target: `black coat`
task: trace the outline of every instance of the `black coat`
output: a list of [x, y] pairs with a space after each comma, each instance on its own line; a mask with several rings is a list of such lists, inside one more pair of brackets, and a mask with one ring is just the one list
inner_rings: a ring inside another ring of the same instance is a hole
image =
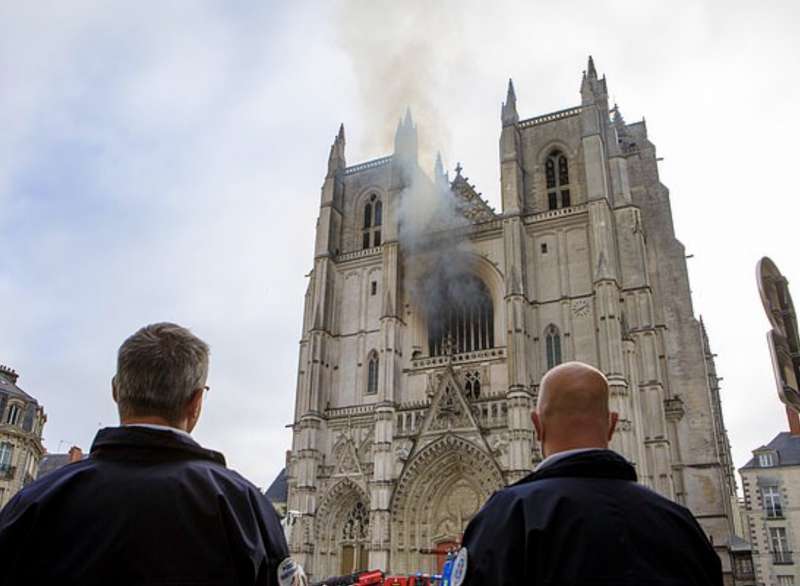
[[138, 584], [277, 585], [277, 566], [289, 553], [275, 509], [253, 484], [226, 467], [223, 455], [203, 448], [189, 438], [169, 431], [136, 427], [119, 427], [99, 430], [88, 458], [53, 471], [19, 492], [0, 513], [0, 584], [117, 585]]
[[594, 450], [565, 456], [495, 494], [468, 525], [463, 539], [467, 554], [465, 586], [586, 585], [722, 585], [721, 562], [705, 534], [688, 510], [637, 483], [635, 469], [624, 458], [609, 450]]

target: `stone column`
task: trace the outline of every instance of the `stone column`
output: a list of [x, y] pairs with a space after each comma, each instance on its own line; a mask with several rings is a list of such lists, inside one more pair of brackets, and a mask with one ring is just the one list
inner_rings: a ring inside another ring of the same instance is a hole
[[532, 469], [532, 454], [533, 434], [530, 416], [532, 405], [528, 361], [528, 336], [527, 327], [528, 305], [525, 293], [527, 289], [527, 268], [525, 250], [525, 232], [520, 215], [504, 219], [503, 229], [505, 254], [505, 296], [508, 380], [509, 384], [506, 397], [508, 410], [508, 428], [509, 438], [507, 479], [511, 481], [521, 478]]

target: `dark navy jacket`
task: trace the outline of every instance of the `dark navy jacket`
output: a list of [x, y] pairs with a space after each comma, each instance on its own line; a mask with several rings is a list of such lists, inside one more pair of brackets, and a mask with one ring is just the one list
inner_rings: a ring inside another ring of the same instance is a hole
[[96, 436], [89, 458], [57, 469], [20, 491], [0, 513], [0, 586], [24, 584], [97, 585], [272, 585], [277, 584], [277, 565], [288, 556], [286, 542], [275, 510], [257, 488], [238, 474], [226, 468], [222, 454], [202, 448], [191, 439], [169, 431], [136, 427], [103, 428]]
[[466, 586], [668, 585], [722, 585], [721, 562], [703, 531], [687, 509], [638, 484], [633, 466], [612, 450], [592, 450], [567, 456], [529, 475], [517, 483], [494, 494], [467, 527], [463, 541], [467, 551]]

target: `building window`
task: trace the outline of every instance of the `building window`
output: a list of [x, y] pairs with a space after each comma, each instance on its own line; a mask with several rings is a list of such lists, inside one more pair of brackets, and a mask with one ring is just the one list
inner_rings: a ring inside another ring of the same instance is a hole
[[372, 281], [371, 284], [371, 294], [372, 296], [376, 295], [377, 291], [377, 281]]
[[367, 203], [364, 208], [362, 232], [362, 249], [370, 248], [370, 244], [373, 246], [380, 246], [381, 242], [382, 212], [382, 203], [375, 193], [371, 194]]
[[542, 243], [541, 246], [541, 253], [543, 254], [547, 254], [548, 250], [548, 246], [547, 243]]
[[770, 467], [775, 465], [774, 458], [774, 454], [770, 452], [758, 454], [758, 463], [759, 467]]
[[28, 432], [32, 432], [34, 427], [34, 423], [36, 411], [36, 405], [30, 402], [26, 407], [24, 416], [22, 424], [23, 431]]
[[13, 444], [6, 442], [2, 442], [4, 443], [0, 443], [0, 473], [8, 472], [11, 468], [12, 461], [14, 448]]
[[438, 356], [483, 350], [494, 347], [493, 303], [488, 290], [480, 279], [472, 275], [465, 275], [455, 279], [439, 280], [439, 289], [430, 292], [431, 297], [437, 301], [436, 305], [440, 308], [438, 314], [427, 316], [428, 326], [428, 343], [430, 356]]
[[792, 564], [792, 553], [789, 547], [787, 538], [786, 529], [782, 527], [769, 527], [770, 540], [773, 554], [773, 564]]
[[475, 400], [480, 399], [481, 387], [480, 372], [476, 371], [471, 371], [466, 373], [464, 380], [464, 390], [468, 399]]
[[795, 584], [794, 575], [778, 575], [777, 580], [778, 586], [792, 586]]
[[367, 394], [376, 394], [378, 389], [379, 359], [377, 353], [373, 351], [368, 360], [367, 385]]
[[549, 370], [562, 362], [561, 344], [561, 340], [558, 328], [553, 325], [549, 325], [545, 333], [547, 368]]
[[552, 210], [571, 206], [569, 171], [567, 158], [561, 151], [555, 150], [548, 157], [545, 163], [546, 183], [548, 198], [548, 209]]
[[752, 559], [749, 553], [745, 555], [739, 555], [741, 554], [734, 555], [734, 577], [741, 579], [751, 579], [754, 573]]
[[365, 206], [364, 211], [363, 227], [365, 230], [370, 228], [372, 225], [372, 204], [368, 202]]
[[36, 458], [34, 454], [29, 452], [26, 458], [26, 464], [24, 468], [23, 484], [24, 486], [30, 483], [35, 479], [36, 469]]
[[13, 425], [17, 425], [21, 414], [21, 409], [19, 405], [15, 403], [10, 406], [7, 414], [6, 423]]
[[773, 485], [771, 486], [767, 486], [762, 488], [763, 505], [766, 512], [767, 517], [774, 518], [778, 518], [783, 516], [780, 492], [778, 486]]

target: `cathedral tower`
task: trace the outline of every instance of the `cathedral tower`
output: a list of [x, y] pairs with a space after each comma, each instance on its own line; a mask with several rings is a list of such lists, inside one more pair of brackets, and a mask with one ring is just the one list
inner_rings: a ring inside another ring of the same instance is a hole
[[[730, 503], [734, 490], [724, 429], [704, 331], [693, 315], [684, 251], [673, 230], [668, 191], [659, 181], [655, 152], [644, 122], [626, 123], [618, 107], [609, 108], [607, 83], [590, 59], [580, 83], [580, 105], [520, 120], [515, 87], [510, 80], [502, 107], [499, 148], [502, 212], [494, 212], [458, 168], [451, 182], [439, 161], [430, 180], [417, 166], [417, 129], [409, 112], [398, 124], [393, 155], [347, 167], [343, 127], [333, 141], [321, 194], [314, 262], [305, 299], [291, 455], [288, 464], [288, 509], [298, 516], [290, 536], [291, 551], [315, 578], [371, 567], [399, 572], [434, 571], [491, 492], [527, 474], [541, 458], [529, 418], [543, 373], [562, 361], [579, 360], [598, 366], [610, 380], [612, 406], [621, 418], [611, 446], [635, 463], [641, 482], [689, 507], [720, 548], [731, 533]], [[424, 191], [439, 210], [421, 221], [415, 198]]]

